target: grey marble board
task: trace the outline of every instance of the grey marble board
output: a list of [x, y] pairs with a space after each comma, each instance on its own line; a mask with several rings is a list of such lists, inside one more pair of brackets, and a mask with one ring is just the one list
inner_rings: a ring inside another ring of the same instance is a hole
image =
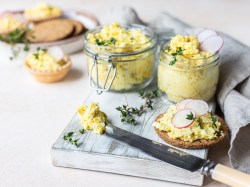
[[[174, 182], [200, 186], [203, 184], [203, 176], [196, 172], [193, 173], [163, 162], [156, 159], [127, 146], [121, 144], [103, 135], [98, 135], [90, 131], [87, 131], [83, 134], [76, 135], [74, 138], [79, 138], [80, 147], [74, 146], [63, 140], [64, 134], [71, 131], [76, 131], [82, 128], [80, 120], [77, 115], [75, 115], [52, 147], [51, 152], [52, 162], [54, 166], [100, 171], [127, 175]], [[138, 124], [134, 125], [121, 123], [119, 113], [115, 108], [123, 104], [127, 104], [138, 107], [145, 101], [138, 97], [138, 93], [104, 93], [100, 96], [93, 92], [92, 92], [83, 104], [88, 104], [92, 102], [98, 102], [102, 111], [104, 111], [108, 116], [110, 123], [123, 129], [152, 140], [165, 144], [156, 134], [152, 126], [154, 119], [160, 114], [166, 111], [167, 109], [172, 103], [167, 100], [165, 96], [162, 96], [155, 101], [154, 110], [149, 111], [138, 118]], [[202, 158], [207, 158], [208, 149], [193, 150], [181, 149], [187, 152]], [[212, 103], [209, 107], [213, 108]]]

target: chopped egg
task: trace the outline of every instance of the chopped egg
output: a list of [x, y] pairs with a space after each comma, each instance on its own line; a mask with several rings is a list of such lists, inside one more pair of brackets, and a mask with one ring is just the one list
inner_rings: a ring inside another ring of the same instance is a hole
[[99, 134], [103, 134], [105, 131], [105, 127], [107, 123], [107, 116], [104, 112], [100, 111], [100, 109], [99, 105], [95, 103], [91, 103], [89, 106], [85, 105], [80, 106], [77, 111], [80, 117], [81, 121], [82, 124], [85, 130], [92, 130], [96, 133]]

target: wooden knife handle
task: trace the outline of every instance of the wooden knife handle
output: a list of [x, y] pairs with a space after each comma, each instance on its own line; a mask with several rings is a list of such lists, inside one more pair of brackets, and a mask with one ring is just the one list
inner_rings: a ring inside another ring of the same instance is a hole
[[240, 172], [236, 170], [225, 166], [220, 164], [217, 164], [214, 169], [212, 173], [212, 177], [213, 179], [228, 185], [230, 186], [237, 187], [250, 187], [250, 175], [245, 174], [245, 173]]

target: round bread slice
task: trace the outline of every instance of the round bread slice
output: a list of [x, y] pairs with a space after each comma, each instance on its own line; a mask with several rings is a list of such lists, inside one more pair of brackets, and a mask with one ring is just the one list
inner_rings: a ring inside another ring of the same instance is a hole
[[[163, 131], [161, 131], [155, 128], [155, 130], [159, 137], [169, 144], [173, 145], [177, 147], [189, 149], [201, 149], [210, 147], [218, 143], [224, 139], [228, 134], [228, 129], [227, 125], [223, 119], [219, 117], [218, 119], [221, 124], [220, 132], [221, 130], [223, 133], [224, 134], [219, 134], [218, 138], [209, 140], [205, 139], [196, 140], [192, 142], [185, 141], [178, 139], [173, 139], [169, 137], [167, 132]], [[158, 116], [155, 121], [157, 122], [162, 116], [164, 114], [162, 114]]]
[[75, 36], [79, 35], [85, 31], [86, 31], [86, 29], [84, 25], [80, 22], [75, 20], [70, 20], [69, 19], [70, 23], [71, 21], [74, 26], [74, 31], [73, 36]]
[[26, 37], [31, 43], [37, 43], [48, 42], [57, 41], [66, 38], [71, 35], [74, 31], [74, 24], [66, 19], [53, 19], [55, 20], [51, 20], [39, 23], [35, 25], [34, 26], [31, 30], [27, 32]]

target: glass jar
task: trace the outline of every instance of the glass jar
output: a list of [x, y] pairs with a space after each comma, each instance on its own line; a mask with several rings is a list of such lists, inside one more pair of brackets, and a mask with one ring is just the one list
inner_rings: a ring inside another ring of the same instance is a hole
[[140, 89], [145, 87], [150, 84], [153, 78], [154, 71], [154, 67], [156, 44], [156, 36], [153, 31], [148, 28], [144, 26], [138, 25], [131, 25], [127, 26], [122, 26], [127, 30], [134, 30], [134, 29], [142, 31], [149, 39], [146, 43], [140, 45], [136, 45], [123, 47], [101, 46], [89, 42], [87, 37], [89, 33], [95, 34], [100, 32], [103, 27], [98, 27], [95, 29], [87, 32], [84, 37], [84, 53], [85, 53], [88, 65], [89, 81], [90, 86], [94, 89], [100, 94], [104, 91], [128, 91], [136, 89]]
[[179, 56], [177, 61], [174, 65], [170, 65], [170, 63], [173, 59], [173, 56], [166, 53], [165, 51], [169, 45], [169, 41], [162, 45], [159, 56], [158, 77], [158, 86], [161, 91], [166, 93], [169, 100], [174, 102], [178, 102], [184, 99], [200, 99], [205, 101], [209, 101], [215, 94], [219, 78], [219, 71], [220, 57], [218, 52], [211, 56], [206, 58], [190, 59]]

